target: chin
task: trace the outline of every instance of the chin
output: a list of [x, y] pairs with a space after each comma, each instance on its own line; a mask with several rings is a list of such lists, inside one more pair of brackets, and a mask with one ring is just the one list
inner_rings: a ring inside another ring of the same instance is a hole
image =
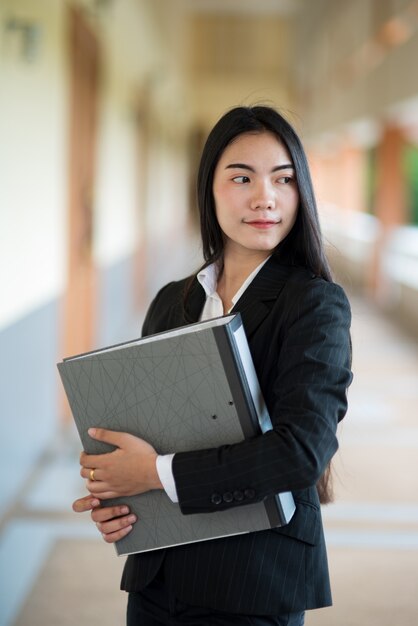
[[279, 244], [281, 240], [275, 240], [273, 241], [265, 241], [254, 243], [255, 244], [248, 246], [251, 248], [255, 250], [267, 252], [272, 252]]

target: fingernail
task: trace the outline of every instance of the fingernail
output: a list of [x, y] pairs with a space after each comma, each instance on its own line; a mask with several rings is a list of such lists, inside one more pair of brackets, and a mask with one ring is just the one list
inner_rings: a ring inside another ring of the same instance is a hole
[[93, 437], [94, 437], [96, 433], [96, 429], [94, 428], [89, 428], [88, 430], [88, 434]]
[[124, 514], [128, 514], [129, 512], [129, 508], [126, 506], [125, 506], [121, 508], [121, 513]]
[[100, 500], [96, 499], [95, 499], [91, 501], [91, 505], [94, 507], [99, 505], [100, 504]]
[[136, 521], [136, 516], [134, 515], [132, 515], [128, 517], [127, 521], [130, 523], [132, 523]]

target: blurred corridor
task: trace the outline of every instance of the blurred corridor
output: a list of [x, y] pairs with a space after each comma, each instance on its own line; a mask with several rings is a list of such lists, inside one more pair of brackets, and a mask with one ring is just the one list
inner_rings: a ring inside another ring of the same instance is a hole
[[351, 410], [340, 431], [341, 450], [336, 461], [338, 503], [325, 509], [336, 607], [309, 617], [308, 626], [405, 626], [418, 624], [418, 344], [418, 40], [418, 0], [92, 0], [0, 0], [0, 438], [4, 445], [0, 461], [0, 626], [50, 624], [123, 624], [124, 596], [117, 591], [122, 562], [99, 540], [92, 524], [71, 514], [69, 506], [82, 488], [77, 465], [79, 445], [55, 367], [64, 356], [137, 337], [148, 302], [162, 284], [197, 269], [202, 254], [196, 240], [195, 176], [203, 142], [214, 121], [232, 105], [266, 103], [280, 108], [295, 126], [307, 147], [329, 256], [338, 281], [347, 289], [353, 303], [354, 383], [350, 392]]

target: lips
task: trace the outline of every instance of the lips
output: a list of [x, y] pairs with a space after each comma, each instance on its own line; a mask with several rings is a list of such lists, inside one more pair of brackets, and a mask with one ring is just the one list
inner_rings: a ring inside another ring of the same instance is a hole
[[268, 220], [251, 220], [253, 221], [249, 221], [243, 222], [246, 224], [255, 228], [264, 229], [272, 228], [273, 227], [280, 223], [280, 221]]

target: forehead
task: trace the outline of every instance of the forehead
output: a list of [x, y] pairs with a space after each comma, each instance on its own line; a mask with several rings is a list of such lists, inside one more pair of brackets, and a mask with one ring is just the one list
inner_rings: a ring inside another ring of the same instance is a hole
[[246, 132], [239, 135], [232, 140], [225, 148], [220, 158], [220, 161], [234, 159], [239, 156], [240, 160], [245, 159], [253, 160], [257, 158], [272, 159], [278, 161], [293, 162], [285, 144], [280, 140], [278, 136], [269, 131], [263, 131], [261, 132]]

